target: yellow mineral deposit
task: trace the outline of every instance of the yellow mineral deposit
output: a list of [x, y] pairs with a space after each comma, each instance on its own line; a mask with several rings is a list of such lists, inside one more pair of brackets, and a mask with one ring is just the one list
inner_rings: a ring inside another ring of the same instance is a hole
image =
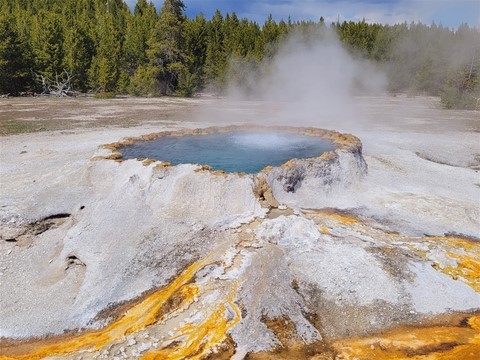
[[[452, 277], [453, 279], [463, 281], [474, 289], [475, 291], [480, 292], [480, 244], [476, 242], [465, 239], [448, 236], [443, 237], [430, 237], [417, 239], [419, 243], [427, 244], [430, 250], [439, 247], [443, 250], [448, 257], [456, 262], [456, 265], [450, 265], [443, 267], [434, 262], [434, 268]], [[430, 261], [436, 261], [429, 257], [429, 253], [425, 249], [418, 250], [413, 241], [409, 246], [418, 254]]]
[[141, 330], [150, 325], [156, 323], [163, 306], [174, 294], [181, 294], [182, 298], [181, 308], [192, 302], [198, 291], [197, 287], [189, 283], [197, 271], [209, 263], [205, 259], [193, 264], [189, 267], [167, 287], [148, 296], [142, 301], [127, 311], [125, 315], [102, 330], [92, 331], [76, 336], [72, 336], [66, 339], [63, 337], [58, 339], [58, 341], [50, 340], [33, 343], [24, 346], [8, 348], [4, 347], [0, 356], [0, 360], [13, 359], [40, 359], [49, 356], [59, 356], [69, 354], [83, 350], [92, 350], [97, 351], [116, 340], [122, 339], [123, 336]]
[[468, 327], [440, 327], [418, 328], [409, 328], [388, 332], [384, 334], [365, 338], [357, 338], [338, 341], [332, 345], [337, 353], [337, 358], [344, 360], [362, 359], [395, 360], [403, 359], [407, 360], [476, 360], [480, 359], [480, 316], [474, 316], [468, 320]]
[[329, 232], [328, 227], [324, 226], [322, 226], [320, 230], [321, 232], [325, 234], [329, 234]]
[[357, 219], [353, 217], [327, 210], [304, 210], [303, 212], [308, 215], [316, 215], [328, 218], [336, 221], [346, 225], [354, 224], [358, 223], [358, 219]]
[[[92, 331], [76, 336], [63, 337], [2, 348], [0, 360], [15, 359], [39, 359], [52, 356], [71, 355], [83, 350], [98, 351], [129, 334], [137, 332], [189, 306], [199, 294], [199, 287], [191, 282], [197, 271], [210, 263], [208, 257], [189, 267], [167, 287], [152, 294], [130, 309], [118, 320], [101, 330]], [[397, 329], [370, 337], [339, 340], [330, 345], [338, 360], [360, 359], [451, 360], [480, 360], [480, 316], [476, 315], [468, 319], [468, 325], [462, 326], [455, 325], [418, 328], [413, 327]], [[237, 286], [233, 286], [231, 292], [225, 300], [210, 309], [205, 309], [205, 318], [197, 323], [187, 323], [177, 329], [167, 341], [169, 345], [157, 350], [152, 350], [143, 355], [143, 360], [160, 359], [201, 359], [213, 352], [227, 340], [228, 332], [241, 320], [241, 312], [234, 300]], [[466, 283], [480, 293], [480, 245], [476, 242], [455, 237], [438, 237], [412, 238], [400, 235], [384, 233], [385, 239], [406, 244], [411, 250], [430, 261], [428, 249], [440, 248], [448, 257], [456, 262], [456, 266], [450, 265], [442, 267], [438, 264], [434, 263], [437, 270]], [[346, 226], [354, 226], [359, 222], [355, 218], [327, 210], [313, 211], [305, 211], [306, 215], [319, 216]], [[324, 233], [329, 233], [329, 228], [323, 225], [319, 229]], [[360, 231], [373, 232], [366, 224]], [[166, 307], [169, 301], [177, 305], [173, 308]]]
[[[473, 316], [468, 321], [468, 326], [464, 327], [454, 326], [443, 326], [419, 328], [406, 328], [398, 329], [371, 337], [340, 340], [332, 344], [333, 350], [337, 354], [335, 358], [341, 360], [365, 359], [392, 360], [398, 359], [437, 360], [480, 360], [480, 316]], [[436, 262], [434, 268], [450, 276], [456, 280], [463, 281], [476, 291], [480, 293], [480, 244], [474, 241], [451, 236], [416, 238], [411, 238], [396, 234], [385, 233], [386, 237], [392, 241], [402, 241], [413, 251], [431, 262], [435, 260], [429, 258], [429, 253], [423, 246], [418, 248], [418, 244], [427, 244], [429, 249], [441, 248], [450, 259], [455, 261], [457, 265], [449, 265], [441, 268]], [[320, 216], [337, 222], [344, 225], [352, 225], [358, 223], [358, 220], [344, 215], [321, 210], [323, 211], [306, 211], [306, 215]], [[366, 225], [363, 230], [367, 233], [375, 233]], [[325, 225], [319, 229], [325, 234]]]
[[236, 292], [236, 286], [225, 303], [212, 311], [204, 321], [199, 324], [188, 323], [178, 330], [178, 334], [168, 340], [174, 341], [177, 339], [181, 340], [175, 346], [155, 351], [149, 352], [142, 357], [142, 360], [165, 359], [165, 360], [184, 359], [201, 359], [215, 350], [215, 348], [226, 340], [228, 330], [232, 328], [241, 318], [241, 314], [240, 310], [233, 300]]
[[470, 241], [453, 237], [438, 238], [439, 241], [446, 241], [453, 249], [447, 253], [448, 255], [457, 262], [457, 266], [447, 266], [441, 271], [455, 278], [461, 277], [465, 282], [478, 292], [480, 292], [480, 244]]
[[330, 213], [332, 214], [324, 213], [320, 213], [321, 215], [329, 217], [341, 222], [344, 224], [354, 224], [358, 222], [358, 220], [351, 217], [343, 216], [345, 215], [336, 214]]

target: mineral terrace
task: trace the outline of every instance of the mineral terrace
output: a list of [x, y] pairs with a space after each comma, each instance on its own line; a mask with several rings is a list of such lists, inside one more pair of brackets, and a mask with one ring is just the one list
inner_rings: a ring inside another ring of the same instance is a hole
[[[316, 159], [296, 159], [253, 175], [211, 171], [207, 164], [183, 164], [174, 166], [159, 159], [123, 160], [118, 150], [121, 145], [160, 136], [206, 133], [256, 127], [241, 113], [253, 104], [236, 104], [232, 120], [196, 119], [190, 114], [203, 105], [216, 106], [222, 100], [128, 99], [103, 101], [90, 99], [33, 101], [1, 99], [1, 123], [13, 126], [44, 122], [49, 131], [3, 136], [1, 148], [0, 229], [0, 359], [245, 359], [480, 359], [480, 140], [480, 117], [478, 112], [438, 110], [438, 99], [401, 97], [357, 98], [368, 124], [330, 126], [341, 132], [322, 130], [314, 123], [276, 129], [329, 138], [336, 148]], [[104, 121], [107, 116], [119, 119], [117, 125]]]

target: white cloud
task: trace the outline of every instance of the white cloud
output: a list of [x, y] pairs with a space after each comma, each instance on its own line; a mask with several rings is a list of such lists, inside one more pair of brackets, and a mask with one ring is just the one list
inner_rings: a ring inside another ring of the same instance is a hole
[[[391, 24], [406, 22], [421, 22], [429, 24], [433, 21], [449, 27], [456, 27], [465, 22], [473, 26], [480, 26], [480, 0], [340, 0], [336, 1], [332, 0], [183, 0], [191, 12], [194, 8], [194, 13], [189, 12], [189, 16], [194, 16], [201, 11], [208, 17], [212, 16], [216, 8], [220, 9], [223, 13], [235, 11], [239, 17], [244, 17], [262, 24], [270, 13], [277, 20], [286, 19], [290, 16], [292, 20], [307, 20], [318, 21], [321, 15], [328, 23], [347, 20], [360, 21], [364, 19], [368, 22]], [[126, 0], [127, 4], [133, 8], [137, 0]], [[154, 0], [158, 10], [164, 0]]]
[[287, 3], [277, 4], [270, 2], [260, 2], [255, 5], [257, 9], [257, 16], [260, 20], [265, 18], [264, 14], [272, 14], [277, 19], [282, 18], [286, 19], [289, 16], [295, 20], [305, 19], [317, 21], [322, 16], [329, 22], [341, 21], [346, 20], [360, 21], [364, 19], [368, 22], [372, 22], [392, 24], [407, 21], [407, 22], [416, 21], [428, 22], [428, 13], [422, 9], [422, 11], [415, 11], [418, 6], [407, 0], [394, 3], [390, 2], [383, 3], [353, 0], [338, 1], [334, 2], [326, 1], [300, 0]]
[[441, 23], [446, 26], [455, 27], [466, 21], [473, 26], [480, 26], [480, 0], [399, 0], [395, 1], [349, 0], [334, 1], [322, 0], [286, 0], [282, 1], [266, 0], [250, 1], [247, 14], [238, 14], [242, 16], [246, 16], [260, 23], [264, 21], [268, 14], [272, 14], [275, 19], [286, 19], [290, 16], [294, 20], [309, 20], [318, 21], [321, 15], [329, 22], [333, 22], [347, 20], [360, 21], [364, 19], [368, 22], [391, 24], [406, 22], [421, 22], [429, 24], [434, 20], [437, 24]]

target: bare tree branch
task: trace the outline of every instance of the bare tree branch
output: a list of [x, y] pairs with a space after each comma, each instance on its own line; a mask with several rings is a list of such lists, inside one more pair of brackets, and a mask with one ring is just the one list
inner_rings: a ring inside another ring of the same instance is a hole
[[48, 95], [62, 97], [71, 96], [75, 96], [78, 94], [72, 88], [71, 79], [72, 81], [72, 75], [65, 70], [60, 74], [55, 74], [55, 80], [53, 81], [41, 74], [35, 74], [36, 80], [42, 83], [42, 91], [41, 95]]

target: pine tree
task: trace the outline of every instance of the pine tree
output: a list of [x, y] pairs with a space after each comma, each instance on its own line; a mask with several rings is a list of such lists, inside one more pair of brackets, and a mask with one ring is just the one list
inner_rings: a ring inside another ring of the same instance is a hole
[[93, 41], [88, 36], [85, 30], [78, 26], [71, 27], [66, 30], [65, 39], [65, 55], [63, 63], [64, 63], [65, 69], [72, 77], [72, 84], [75, 89], [85, 92], [88, 87], [88, 70], [91, 64], [93, 51]]
[[227, 58], [224, 49], [224, 21], [220, 11], [217, 10], [209, 23], [209, 33], [206, 53], [205, 70], [206, 82], [218, 89], [220, 89], [225, 86], [225, 80], [227, 64]]
[[146, 0], [139, 0], [135, 6], [133, 17], [129, 17], [128, 20], [124, 46], [125, 57], [128, 65], [128, 70], [131, 74], [140, 65], [146, 64], [148, 62], [147, 51], [147, 42], [155, 25], [157, 18], [156, 11], [154, 5]]
[[202, 89], [204, 85], [204, 67], [206, 59], [208, 30], [206, 20], [202, 13], [194, 19], [187, 19], [184, 23], [183, 27], [184, 35], [184, 46], [188, 61], [188, 72], [185, 85], [183, 90], [187, 96], [193, 95], [193, 93]]
[[138, 94], [132, 81], [134, 73], [140, 66], [144, 66], [148, 63], [147, 50], [147, 42], [150, 37], [157, 19], [156, 10], [154, 4], [145, 0], [139, 0], [136, 4], [134, 9], [133, 16], [127, 16], [127, 25], [125, 35], [125, 39], [122, 50], [122, 75], [130, 85], [124, 86], [133, 94]]
[[22, 41], [20, 36], [14, 25], [15, 23], [12, 15], [2, 10], [0, 14], [0, 93], [6, 93], [17, 94], [26, 90], [31, 81], [30, 70], [31, 65], [28, 60], [28, 45]]
[[[128, 90], [135, 95], [164, 95], [177, 94], [189, 96], [211, 84], [217, 90], [223, 90], [229, 81], [234, 80], [248, 90], [255, 86], [252, 75], [261, 69], [261, 62], [274, 56], [284, 37], [293, 31], [303, 34], [306, 41], [312, 41], [311, 33], [321, 34], [327, 27], [322, 17], [317, 21], [274, 21], [270, 15], [261, 27], [255, 22], [240, 18], [233, 12], [224, 16], [217, 10], [210, 21], [200, 15], [193, 19], [186, 19], [182, 0], [165, 0], [158, 15], [152, 0], [138, 0], [132, 14], [124, 0], [0, 0], [0, 91], [14, 93], [31, 90], [33, 86], [32, 73], [52, 79], [65, 70], [72, 76], [73, 89], [111, 94]], [[480, 96], [479, 81], [480, 36], [478, 28], [470, 28], [465, 24], [454, 30], [433, 24], [405, 23], [391, 26], [351, 21], [331, 24], [330, 28], [336, 32], [346, 48], [354, 53], [377, 62], [388, 72], [391, 91], [417, 91], [435, 95], [440, 94], [445, 107], [473, 108], [478, 105]]]
[[64, 68], [63, 64], [64, 52], [64, 31], [62, 18], [58, 13], [46, 11], [42, 9], [34, 18], [32, 23], [31, 36], [32, 46], [35, 64], [34, 71], [38, 74], [52, 80], [59, 74], [63, 72]]
[[125, 23], [125, 12], [126, 8], [124, 2], [110, 0], [105, 4], [101, 3], [97, 3], [96, 9], [96, 19], [98, 24], [96, 46], [96, 52], [93, 58], [89, 73], [90, 85], [103, 96], [108, 96], [116, 92], [121, 72], [120, 66], [121, 60], [121, 49], [123, 41], [123, 32], [122, 27]]
[[273, 18], [271, 14], [270, 14], [264, 24], [262, 28], [262, 35], [264, 39], [265, 44], [270, 44], [274, 45], [276, 43], [280, 33], [278, 26]]
[[186, 81], [188, 70], [185, 65], [187, 58], [183, 48], [183, 35], [182, 26], [185, 19], [184, 10], [185, 6], [181, 0], [166, 0], [162, 7], [153, 33], [148, 43], [149, 47], [147, 53], [149, 60], [149, 66], [154, 68], [150, 72], [154, 74], [157, 82], [157, 86], [161, 95], [170, 95], [174, 93], [177, 87], [182, 81]]

